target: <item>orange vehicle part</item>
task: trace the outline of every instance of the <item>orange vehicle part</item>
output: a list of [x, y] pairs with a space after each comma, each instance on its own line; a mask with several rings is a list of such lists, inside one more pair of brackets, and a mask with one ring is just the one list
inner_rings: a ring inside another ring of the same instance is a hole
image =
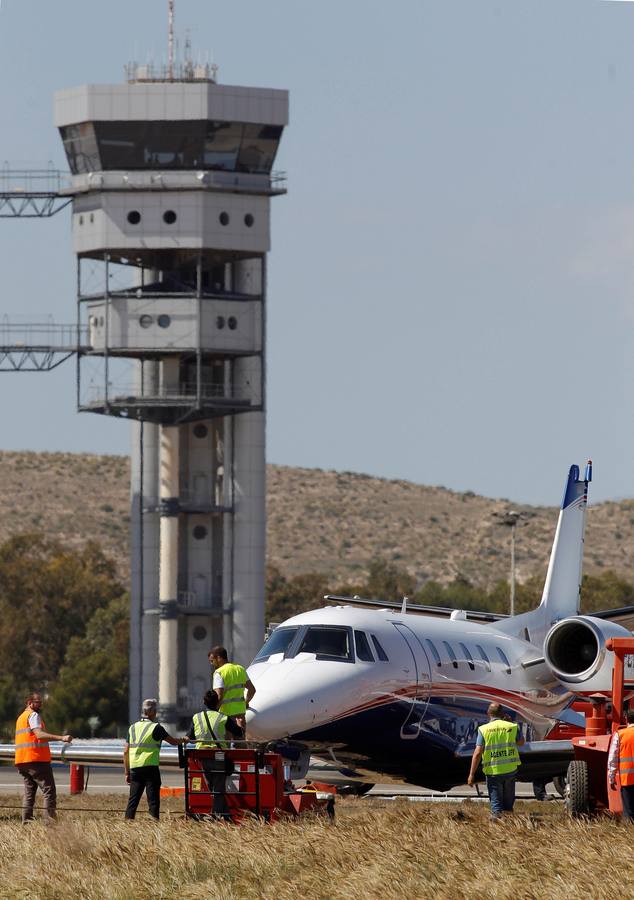
[[[221, 818], [236, 823], [254, 815], [270, 822], [286, 815], [296, 816], [310, 810], [334, 815], [334, 797], [331, 789], [327, 793], [321, 790], [322, 785], [307, 785], [305, 789], [297, 790], [285, 780], [284, 759], [280, 754], [257, 749], [187, 749], [180, 752], [185, 778], [185, 813], [190, 818]], [[214, 799], [220, 794], [223, 799], [223, 814], [214, 814]], [[205, 769], [220, 775], [219, 779], [205, 774]], [[219, 780], [223, 790], [213, 790]]]
[[[629, 667], [626, 674], [626, 657], [634, 657], [634, 638], [611, 638], [606, 643], [606, 650], [614, 652], [614, 665], [612, 677], [612, 690], [610, 696], [595, 695], [582, 704], [586, 715], [585, 734], [571, 738], [576, 760], [585, 763], [587, 775], [587, 790], [589, 811], [594, 812], [603, 810], [619, 815], [622, 811], [619, 775], [617, 771], [617, 788], [612, 790], [609, 783], [608, 758], [612, 736], [624, 723], [626, 703], [634, 694], [634, 680], [633, 667]], [[570, 773], [569, 769], [569, 786], [570, 790]]]

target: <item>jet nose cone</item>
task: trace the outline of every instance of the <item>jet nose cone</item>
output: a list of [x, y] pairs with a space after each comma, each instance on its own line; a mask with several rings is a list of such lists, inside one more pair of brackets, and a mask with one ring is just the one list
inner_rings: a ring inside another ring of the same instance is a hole
[[286, 737], [289, 733], [289, 726], [288, 719], [284, 712], [284, 707], [268, 705], [263, 702], [258, 703], [254, 700], [246, 714], [247, 734], [248, 740], [267, 741]]

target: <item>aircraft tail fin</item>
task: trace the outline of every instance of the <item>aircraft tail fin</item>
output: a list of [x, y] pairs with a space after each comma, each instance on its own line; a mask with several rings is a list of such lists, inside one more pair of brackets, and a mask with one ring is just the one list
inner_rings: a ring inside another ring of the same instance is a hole
[[588, 489], [592, 476], [592, 462], [588, 461], [583, 478], [577, 465], [571, 465], [567, 478], [540, 605], [537, 609], [501, 621], [495, 626], [502, 631], [524, 637], [534, 643], [540, 644], [552, 624], [561, 619], [578, 614], [579, 608]]
[[592, 478], [592, 463], [589, 459], [582, 480], [578, 465], [571, 465], [565, 488], [539, 610], [545, 614], [547, 626], [564, 617], [578, 614], [582, 573], [583, 553], [588, 491], [588, 485]]

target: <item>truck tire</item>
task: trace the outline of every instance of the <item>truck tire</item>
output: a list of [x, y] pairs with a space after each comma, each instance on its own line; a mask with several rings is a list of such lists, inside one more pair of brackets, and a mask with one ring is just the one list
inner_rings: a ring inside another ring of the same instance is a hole
[[565, 806], [570, 816], [574, 818], [586, 816], [590, 813], [590, 808], [588, 782], [588, 771], [586, 762], [581, 760], [573, 760], [569, 765], [567, 773], [567, 782], [565, 796]]
[[553, 784], [558, 794], [563, 798], [566, 794], [566, 778], [563, 776], [555, 776], [553, 779]]

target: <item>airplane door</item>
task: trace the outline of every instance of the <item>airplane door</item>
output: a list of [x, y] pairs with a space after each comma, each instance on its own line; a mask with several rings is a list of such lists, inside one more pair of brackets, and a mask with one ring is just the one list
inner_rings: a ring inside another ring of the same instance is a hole
[[423, 726], [423, 720], [429, 701], [431, 686], [431, 669], [428, 657], [421, 642], [413, 631], [407, 626], [400, 623], [393, 623], [395, 628], [402, 638], [406, 646], [403, 648], [402, 667], [405, 674], [410, 676], [415, 689], [408, 712], [400, 730], [400, 735], [403, 740], [413, 740], [417, 738]]

